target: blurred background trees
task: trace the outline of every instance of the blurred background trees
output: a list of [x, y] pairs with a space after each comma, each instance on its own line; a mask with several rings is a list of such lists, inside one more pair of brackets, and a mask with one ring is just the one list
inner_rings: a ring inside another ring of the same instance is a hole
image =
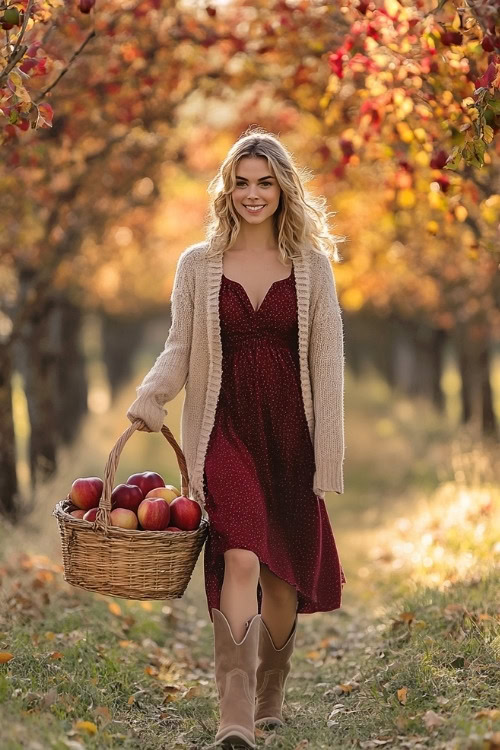
[[[133, 365], [151, 323], [160, 321], [167, 337], [169, 299], [178, 256], [185, 246], [202, 238], [207, 204], [206, 186], [231, 144], [253, 123], [279, 135], [301, 163], [315, 172], [314, 191], [325, 195], [336, 218], [332, 229], [349, 237], [335, 271], [346, 331], [346, 362], [357, 377], [373, 367], [392, 389], [430, 399], [445, 418], [469, 425], [476, 436], [494, 440], [498, 437], [500, 308], [498, 279], [500, 70], [500, 13], [494, 1], [474, 3], [347, 0], [343, 5], [295, 0], [272, 2], [175, 2], [164, 0], [49, 2], [20, 1], [0, 3], [0, 20], [4, 28], [0, 82], [0, 512], [15, 518], [21, 506], [12, 385], [18, 373], [27, 404], [29, 481], [31, 488], [56, 472], [58, 444], [71, 442], [87, 409], [104, 409], [133, 374]], [[108, 387], [99, 396], [90, 394], [88, 378], [95, 366]]]

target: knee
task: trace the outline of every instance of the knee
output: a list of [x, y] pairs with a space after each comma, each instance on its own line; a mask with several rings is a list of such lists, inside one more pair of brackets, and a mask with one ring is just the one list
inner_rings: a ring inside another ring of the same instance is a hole
[[245, 581], [254, 577], [258, 580], [259, 570], [259, 559], [255, 553], [249, 550], [243, 549], [232, 549], [226, 551], [224, 555], [226, 573], [235, 578]]

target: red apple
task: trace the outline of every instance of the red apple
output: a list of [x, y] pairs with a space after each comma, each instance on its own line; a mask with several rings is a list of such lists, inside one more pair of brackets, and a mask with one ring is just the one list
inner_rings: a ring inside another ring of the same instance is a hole
[[170, 505], [161, 498], [145, 498], [139, 506], [137, 514], [142, 527], [147, 530], [164, 530], [168, 525], [170, 518]]
[[112, 510], [110, 514], [111, 525], [127, 529], [137, 529], [138, 523], [138, 519], [135, 513], [129, 509], [117, 508]]
[[181, 531], [183, 530], [179, 528], [174, 526], [169, 526], [164, 530], [166, 531], [173, 532], [177, 531]]
[[76, 518], [81, 519], [83, 518], [86, 512], [85, 510], [81, 509], [77, 509], [70, 512], [70, 515]]
[[144, 497], [141, 488], [134, 484], [125, 484], [123, 483], [116, 486], [113, 490], [111, 496], [111, 500], [112, 508], [125, 508], [133, 511], [136, 513], [138, 508]]
[[75, 506], [80, 509], [89, 510], [97, 505], [101, 497], [103, 489], [103, 481], [97, 477], [88, 477], [86, 478], [78, 478], [73, 483], [70, 491], [69, 496]]
[[127, 479], [126, 484], [137, 485], [141, 490], [144, 497], [147, 495], [150, 490], [159, 487], [164, 487], [165, 483], [162, 476], [155, 472], [148, 471], [132, 475]]
[[98, 507], [94, 507], [87, 511], [83, 517], [84, 520], [92, 522], [95, 521], [96, 515], [99, 508]]
[[178, 496], [170, 505], [170, 520], [172, 524], [178, 527], [182, 530], [193, 530], [199, 527], [202, 514], [201, 507], [198, 502], [185, 496]]

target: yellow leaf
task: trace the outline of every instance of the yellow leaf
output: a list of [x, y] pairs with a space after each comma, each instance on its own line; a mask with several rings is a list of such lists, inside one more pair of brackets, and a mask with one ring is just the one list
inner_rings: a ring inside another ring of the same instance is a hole
[[117, 616], [121, 616], [122, 615], [122, 611], [119, 605], [115, 602], [112, 602], [108, 604], [108, 608], [111, 613]]
[[398, 205], [402, 208], [410, 208], [414, 206], [416, 201], [416, 197], [414, 192], [411, 188], [406, 188], [399, 191], [397, 195], [397, 201]]
[[15, 656], [11, 653], [7, 652], [0, 652], [0, 664], [6, 663], [11, 660]]
[[407, 689], [408, 688], [404, 687], [397, 690], [397, 696], [399, 701], [402, 705], [406, 705], [407, 695]]
[[493, 128], [489, 125], [485, 125], [483, 130], [484, 132], [483, 137], [485, 142], [488, 144], [492, 142], [494, 134]]
[[15, 87], [22, 87], [23, 85], [23, 80], [21, 76], [17, 70], [12, 70], [9, 74], [8, 78], [12, 83]]
[[150, 601], [142, 601], [141, 600], [140, 605], [143, 609], [147, 611], [151, 611], [153, 609], [153, 605], [152, 604]]
[[45, 638], [48, 640], [53, 640], [55, 637], [55, 633], [52, 631], [47, 631], [45, 634]]
[[97, 725], [90, 721], [80, 720], [75, 723], [75, 729], [85, 731], [90, 734], [97, 734]]
[[178, 701], [179, 697], [178, 695], [171, 693], [167, 693], [167, 694], [164, 699], [164, 703], [173, 702], [174, 702]]

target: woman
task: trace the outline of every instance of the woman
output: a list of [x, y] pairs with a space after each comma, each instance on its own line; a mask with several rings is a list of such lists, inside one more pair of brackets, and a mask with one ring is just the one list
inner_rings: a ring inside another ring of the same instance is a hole
[[172, 295], [172, 323], [164, 349], [137, 390], [138, 396], [126, 414], [131, 421], [141, 420], [139, 430], [160, 431], [166, 412], [163, 406], [186, 387], [181, 426], [181, 444], [187, 463], [191, 496], [199, 501], [211, 524], [204, 552], [205, 585], [209, 612], [214, 628], [215, 675], [220, 704], [220, 723], [215, 745], [255, 747], [255, 726], [282, 725], [282, 703], [296, 634], [297, 614], [336, 610], [341, 604], [341, 590], [345, 580], [324, 502], [325, 491], [343, 492], [344, 427], [343, 422], [343, 326], [329, 255], [338, 261], [337, 240], [329, 234], [324, 198], [316, 198], [304, 189], [307, 173], [294, 165], [293, 159], [278, 138], [261, 128], [251, 128], [233, 145], [208, 188], [213, 197], [206, 241], [189, 247], [180, 255]]

